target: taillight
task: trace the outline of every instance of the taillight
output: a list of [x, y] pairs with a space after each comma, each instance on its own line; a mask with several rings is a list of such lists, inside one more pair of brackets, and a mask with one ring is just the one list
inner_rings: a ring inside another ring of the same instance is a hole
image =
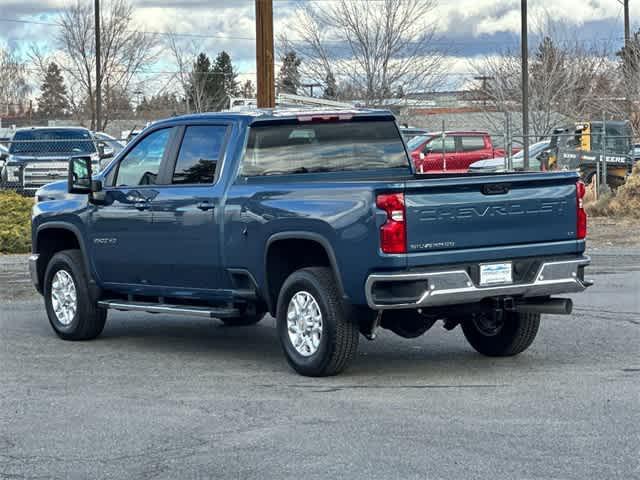
[[406, 253], [406, 226], [404, 196], [402, 193], [389, 194], [377, 195], [376, 202], [377, 207], [385, 211], [387, 215], [386, 223], [380, 229], [380, 239], [381, 249], [384, 253], [393, 254]]
[[579, 180], [576, 184], [577, 206], [577, 227], [576, 229], [577, 239], [585, 239], [587, 235], [587, 214], [584, 208], [584, 198], [586, 191], [585, 183]]

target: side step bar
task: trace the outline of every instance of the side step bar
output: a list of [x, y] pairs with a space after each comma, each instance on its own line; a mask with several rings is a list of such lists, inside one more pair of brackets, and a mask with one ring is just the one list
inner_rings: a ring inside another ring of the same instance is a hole
[[180, 315], [206, 317], [207, 318], [226, 318], [240, 316], [241, 312], [237, 308], [225, 307], [218, 308], [175, 305], [158, 303], [136, 302], [130, 302], [122, 300], [106, 300], [98, 302], [98, 306], [102, 308], [123, 311], [140, 311], [150, 313], [163, 313]]

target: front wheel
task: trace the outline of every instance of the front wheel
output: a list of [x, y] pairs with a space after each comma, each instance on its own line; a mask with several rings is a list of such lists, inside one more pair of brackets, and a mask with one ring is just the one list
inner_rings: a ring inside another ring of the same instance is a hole
[[540, 320], [540, 314], [505, 312], [501, 319], [492, 318], [487, 315], [479, 314], [462, 323], [462, 330], [468, 342], [475, 350], [484, 355], [496, 357], [513, 356], [523, 352], [532, 344], [538, 332]]
[[89, 292], [87, 275], [85, 271], [82, 256], [80, 250], [66, 250], [57, 253], [52, 257], [46, 269], [44, 280], [44, 296], [47, 315], [50, 323], [57, 335], [64, 340], [88, 340], [99, 336], [105, 326], [107, 311], [97, 307]]
[[337, 374], [344, 370], [356, 355], [359, 337], [359, 325], [349, 317], [336, 287], [336, 283], [331, 269], [324, 267], [311, 267], [299, 270], [290, 275], [284, 283], [278, 299], [277, 316], [277, 330], [279, 339], [288, 363], [300, 374], [308, 376], [328, 376]]

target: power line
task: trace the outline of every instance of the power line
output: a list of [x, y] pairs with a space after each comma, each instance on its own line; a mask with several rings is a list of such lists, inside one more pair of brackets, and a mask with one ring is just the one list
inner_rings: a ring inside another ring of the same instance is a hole
[[[185, 38], [210, 38], [224, 40], [256, 41], [255, 37], [228, 35], [222, 32], [208, 33], [165, 32], [161, 31], [145, 30], [126, 30], [130, 33], [138, 33], [163, 36]], [[482, 39], [474, 40], [450, 40], [446, 39], [440, 40], [434, 40], [424, 43], [429, 45], [460, 46], [474, 46], [487, 45], [510, 46], [519, 46], [519, 40], [514, 38], [508, 41]], [[60, 27], [59, 23], [32, 20], [18, 19], [0, 17], [0, 22], [41, 25], [43, 26]], [[624, 40], [624, 37], [600, 37], [586, 40], [586, 43], [591, 43], [617, 41]], [[327, 40], [324, 44], [342, 45], [346, 44], [346, 40]], [[291, 40], [291, 43], [302, 43], [298, 40]], [[423, 43], [421, 42], [410, 42], [410, 44]], [[327, 1], [336, 1], [334, 0], [324, 0]]]
[[[187, 33], [167, 32], [140, 30], [126, 30], [130, 33], [140, 33], [152, 35], [183, 37], [194, 38], [213, 38], [234, 40], [255, 41], [255, 37], [231, 36], [221, 33], [210, 34], [198, 33]], [[0, 22], [41, 25], [43, 26], [60, 27], [60, 24], [52, 22], [47, 22], [32, 20], [5, 18], [0, 18]]]

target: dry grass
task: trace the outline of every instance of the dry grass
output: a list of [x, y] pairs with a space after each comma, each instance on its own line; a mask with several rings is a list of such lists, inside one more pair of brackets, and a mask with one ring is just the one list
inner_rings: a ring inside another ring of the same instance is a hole
[[599, 200], [595, 201], [593, 192], [588, 190], [585, 200], [585, 206], [589, 215], [594, 216], [602, 216], [622, 218], [640, 218], [640, 163], [637, 163], [632, 174], [627, 180], [627, 182], [616, 191], [615, 195], [610, 194], [601, 196]]

